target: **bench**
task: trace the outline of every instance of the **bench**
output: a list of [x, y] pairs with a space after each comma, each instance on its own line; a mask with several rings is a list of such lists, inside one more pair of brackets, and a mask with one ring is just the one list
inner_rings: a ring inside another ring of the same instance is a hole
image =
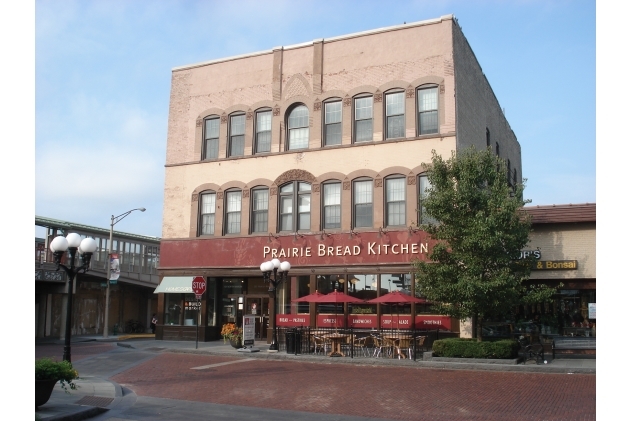
[[592, 350], [596, 350], [596, 337], [555, 337], [552, 342], [552, 354], [553, 358], [556, 358], [556, 351], [580, 351], [577, 353], [584, 353], [585, 350], [591, 351]]

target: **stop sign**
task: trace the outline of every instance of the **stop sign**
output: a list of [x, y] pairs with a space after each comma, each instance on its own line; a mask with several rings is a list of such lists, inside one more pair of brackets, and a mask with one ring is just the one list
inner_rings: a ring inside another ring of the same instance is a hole
[[193, 278], [192, 284], [192, 288], [193, 292], [197, 295], [202, 295], [206, 290], [206, 281], [204, 277], [200, 276], [197, 276]]

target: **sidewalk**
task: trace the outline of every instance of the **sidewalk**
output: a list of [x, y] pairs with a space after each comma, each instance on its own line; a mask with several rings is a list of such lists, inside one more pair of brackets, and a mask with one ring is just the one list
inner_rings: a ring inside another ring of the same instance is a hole
[[[587, 359], [569, 358], [549, 360], [547, 364], [537, 364], [531, 361], [526, 364], [490, 364], [486, 363], [418, 361], [366, 357], [354, 358], [345, 357], [337, 358], [304, 354], [295, 355], [284, 352], [268, 353], [269, 345], [265, 342], [256, 342], [254, 348], [258, 348], [260, 352], [240, 352], [222, 341], [204, 342], [197, 343], [188, 341], [156, 341], [151, 334], [136, 335], [116, 336], [105, 339], [100, 336], [79, 336], [71, 338], [73, 343], [84, 342], [115, 342], [119, 346], [140, 351], [188, 353], [207, 355], [228, 355], [240, 358], [256, 358], [331, 364], [347, 364], [408, 367], [417, 369], [473, 370], [548, 373], [596, 374], [596, 358]], [[58, 384], [53, 392], [49, 401], [36, 412], [42, 421], [74, 421], [87, 419], [107, 411], [107, 407], [115, 405], [123, 396], [122, 390], [119, 385], [104, 379], [84, 376], [76, 383], [81, 387], [67, 395]], [[35, 344], [63, 344], [62, 340], [54, 339], [38, 340]]]

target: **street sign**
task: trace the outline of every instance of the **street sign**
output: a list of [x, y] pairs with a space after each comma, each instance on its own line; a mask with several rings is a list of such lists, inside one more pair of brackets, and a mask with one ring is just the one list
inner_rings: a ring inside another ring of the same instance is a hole
[[195, 294], [200, 296], [201, 297], [206, 290], [206, 280], [201, 276], [197, 276], [193, 278], [192, 285], [192, 289]]

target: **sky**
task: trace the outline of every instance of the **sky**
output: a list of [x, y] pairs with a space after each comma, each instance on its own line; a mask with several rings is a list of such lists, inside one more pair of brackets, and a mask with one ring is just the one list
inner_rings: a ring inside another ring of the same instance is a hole
[[134, 212], [115, 226], [118, 231], [161, 237], [164, 173], [171, 72], [174, 67], [378, 28], [455, 14], [522, 148], [523, 175], [527, 179], [525, 197], [537, 205], [596, 202], [596, 5], [594, 1], [524, 1], [471, 0], [467, 1], [309, 1], [246, 1], [36, 0], [35, 7], [35, 214], [109, 229], [110, 217], [143, 206], [147, 212]]

